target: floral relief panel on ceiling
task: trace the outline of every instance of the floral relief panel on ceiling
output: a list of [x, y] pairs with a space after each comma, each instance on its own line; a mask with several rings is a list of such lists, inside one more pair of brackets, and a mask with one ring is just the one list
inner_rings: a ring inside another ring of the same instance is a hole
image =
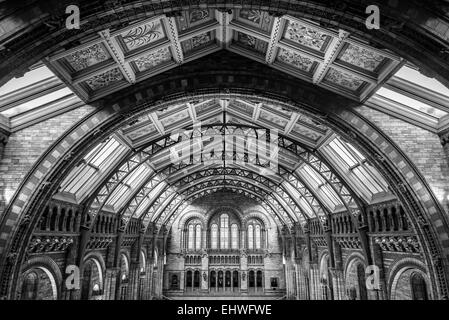
[[134, 61], [138, 70], [142, 72], [155, 67], [165, 62], [170, 61], [172, 56], [171, 55], [169, 48], [162, 48], [149, 54], [141, 57], [137, 59]]
[[314, 61], [295, 52], [291, 50], [287, 50], [282, 48], [279, 51], [277, 58], [279, 61], [293, 66], [301, 70], [306, 72], [310, 72], [314, 64]]
[[202, 20], [209, 18], [210, 14], [208, 9], [194, 9], [189, 12], [189, 22], [191, 23], [195, 23]]
[[269, 44], [264, 41], [260, 40], [250, 35], [244, 33], [238, 32], [237, 33], [237, 43], [244, 47], [250, 49], [259, 53], [265, 53], [267, 49], [268, 45]]
[[164, 127], [166, 127], [170, 126], [170, 125], [182, 120], [185, 119], [189, 118], [189, 114], [187, 110], [183, 110], [183, 111], [177, 113], [173, 115], [163, 119], [160, 119], [160, 121]]
[[123, 75], [119, 69], [118, 68], [114, 68], [114, 69], [108, 71], [92, 77], [87, 80], [86, 79], [86, 84], [93, 90], [97, 90], [101, 88], [105, 87], [111, 84], [119, 81], [123, 79]]
[[156, 21], [134, 28], [130, 30], [126, 33], [122, 34], [121, 37], [124, 43], [128, 50], [133, 50], [149, 44], [163, 38], [164, 36], [164, 32], [160, 21]]
[[247, 115], [252, 116], [254, 109], [253, 107], [249, 105], [236, 100], [233, 100], [230, 106], [235, 109], [239, 111], [239, 112]]
[[72, 66], [75, 71], [80, 71], [87, 68], [110, 59], [110, 55], [107, 51], [102, 44], [95, 44], [93, 45], [75, 52], [65, 57], [68, 63]]
[[364, 82], [363, 80], [347, 72], [345, 72], [339, 71], [331, 67], [325, 77], [325, 80], [337, 85], [348, 89], [352, 91], [356, 91], [361, 87]]
[[182, 44], [183, 50], [186, 54], [187, 53], [196, 49], [206, 46], [212, 42], [212, 36], [210, 32], [206, 32], [199, 35], [195, 36], [188, 40], [183, 41]]
[[320, 137], [321, 139], [321, 135], [316, 132], [297, 124], [296, 123], [291, 133], [299, 136], [303, 136], [314, 141], [317, 141]]
[[238, 18], [240, 18], [246, 24], [248, 24], [260, 29], [266, 32], [270, 31], [272, 23], [273, 18], [269, 16], [268, 12], [257, 10], [241, 9], [239, 12]]
[[240, 17], [247, 20], [252, 22], [258, 24], [262, 21], [263, 14], [262, 11], [258, 10], [255, 10], [243, 9], [241, 10], [240, 11]]
[[285, 119], [263, 110], [260, 113], [259, 119], [261, 119], [275, 124], [283, 128], [287, 125], [288, 121], [288, 120]]
[[342, 54], [339, 59], [347, 63], [366, 70], [373, 72], [377, 69], [379, 65], [383, 62], [385, 58], [381, 55], [373, 51], [351, 44], [349, 44]]
[[294, 42], [312, 49], [319, 51], [323, 51], [330, 40], [331, 37], [323, 33], [309, 27], [301, 24], [297, 22], [292, 22], [290, 21], [287, 26], [284, 36], [286, 40], [287, 39]]
[[264, 106], [268, 107], [268, 108], [273, 110], [274, 111], [280, 113], [288, 118], [290, 118], [293, 112], [282, 107], [277, 105], [269, 104], [264, 104]]
[[133, 131], [126, 135], [132, 140], [134, 140], [145, 135], [148, 135], [156, 132], [157, 131], [152, 123], [147, 125], [137, 130]]
[[309, 117], [308, 117], [304, 115], [300, 115], [298, 119], [297, 118], [297, 122], [301, 122], [315, 127], [323, 131], [327, 131], [328, 129], [325, 125], [321, 125], [323, 124], [317, 122]]

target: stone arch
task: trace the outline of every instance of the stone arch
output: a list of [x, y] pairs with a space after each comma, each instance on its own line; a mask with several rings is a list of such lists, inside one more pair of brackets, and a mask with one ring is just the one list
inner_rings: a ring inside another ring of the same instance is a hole
[[141, 249], [139, 254], [140, 256], [140, 272], [146, 272], [147, 260], [147, 255], [146, 250], [142, 249]]
[[[406, 206], [415, 228], [419, 230], [418, 234], [425, 254], [427, 265], [435, 271], [431, 273], [432, 282], [439, 285], [432, 286], [437, 296], [446, 297], [447, 291], [447, 263], [449, 252], [449, 244], [441, 239], [449, 238], [447, 219], [442, 208], [425, 180], [404, 153], [382, 132], [356, 112], [349, 111], [342, 106], [351, 106], [355, 104], [344, 98], [332, 96], [331, 100], [334, 104], [330, 106], [325, 101], [327, 96], [317, 97], [318, 89], [310, 87], [297, 95], [293, 89], [293, 84], [298, 82], [287, 78], [282, 96], [267, 92], [260, 92], [258, 87], [248, 88], [248, 84], [259, 83], [260, 76], [249, 73], [245, 80], [228, 83], [232, 88], [226, 90], [218, 88], [206, 90], [211, 96], [224, 97], [239, 95], [269, 101], [275, 101], [282, 106], [295, 109], [308, 114], [319, 122], [327, 125], [351, 141], [363, 151], [389, 182], [393, 191]], [[187, 101], [201, 92], [192, 85], [185, 88], [185, 94], [173, 96], [175, 90], [179, 90], [173, 78], [165, 77], [166, 86], [160, 85], [161, 92], [157, 92], [156, 85], [154, 96], [148, 97], [146, 90], [137, 95], [144, 85], [136, 85], [126, 97], [122, 92], [104, 101], [104, 107], [97, 110], [82, 120], [55, 142], [33, 167], [16, 192], [5, 213], [2, 217], [1, 238], [11, 240], [0, 242], [0, 252], [6, 252], [3, 259], [16, 255], [17, 259], [8, 259], [9, 267], [1, 275], [9, 280], [3, 281], [2, 294], [15, 287], [16, 277], [11, 276], [11, 272], [18, 273], [17, 266], [24, 257], [23, 248], [17, 247], [20, 243], [25, 244], [29, 239], [24, 229], [10, 227], [19, 224], [19, 219], [30, 219], [29, 227], [34, 229], [40, 214], [31, 215], [32, 212], [40, 213], [54, 187], [39, 188], [43, 181], [54, 181], [55, 186], [74, 163], [87, 152], [86, 146], [90, 146], [106, 136], [125, 119], [135, 116], [139, 108], [158, 108], [176, 101]], [[436, 254], [444, 257], [439, 263], [433, 264], [429, 258]], [[152, 85], [165, 82], [157, 76], [149, 80]], [[212, 79], [209, 75], [208, 80], [213, 87], [215, 81], [222, 83], [223, 78]], [[429, 221], [430, 228], [422, 228], [422, 221]], [[328, 113], [320, 112], [320, 105], [324, 108], [329, 107]], [[101, 131], [97, 124], [104, 120], [104, 124]], [[194, 96], [187, 90], [196, 90]], [[165, 88], [172, 88], [172, 91], [165, 92]], [[272, 87], [280, 88], [278, 83]], [[248, 81], [252, 76], [255, 81]], [[205, 76], [200, 73], [197, 77]], [[301, 99], [302, 103], [295, 103]], [[163, 101], [157, 99], [164, 97]]]
[[21, 276], [19, 280], [18, 291], [16, 292], [16, 296], [20, 296], [20, 291], [22, 287], [23, 276], [33, 269], [37, 268], [45, 272], [49, 279], [52, 287], [54, 300], [58, 300], [61, 295], [61, 289], [63, 280], [61, 272], [59, 267], [54, 260], [49, 257], [45, 256], [35, 257], [28, 260], [25, 264], [22, 269]]
[[104, 287], [104, 278], [105, 274], [106, 266], [103, 256], [100, 253], [96, 252], [91, 252], [87, 254], [86, 254], [83, 260], [83, 263], [87, 262], [90, 259], [92, 259], [96, 265], [100, 273], [100, 288], [103, 289]]
[[178, 230], [180, 230], [184, 228], [190, 220], [195, 219], [197, 219], [201, 221], [201, 225], [204, 231], [207, 227], [207, 221], [202, 213], [198, 212], [194, 210], [190, 210], [192, 211], [185, 212], [182, 216], [178, 223]]
[[319, 263], [320, 273], [320, 277], [322, 276], [322, 272], [323, 272], [322, 268], [324, 265], [324, 264], [328, 265], [327, 264], [326, 258], [327, 260], [329, 257], [329, 253], [327, 249], [324, 249], [320, 254], [318, 259]]
[[215, 215], [219, 214], [224, 211], [228, 211], [232, 212], [239, 221], [242, 226], [242, 220], [244, 219], [244, 215], [243, 214], [237, 207], [229, 205], [225, 205], [227, 206], [221, 206], [218, 208], [209, 210], [205, 215], [207, 229], [209, 225], [211, 220]]
[[418, 272], [422, 275], [426, 282], [427, 292], [430, 299], [434, 298], [433, 297], [431, 287], [431, 283], [428, 275], [426, 266], [422, 262], [415, 258], [407, 257], [395, 262], [389, 269], [387, 278], [388, 294], [389, 299], [393, 300], [395, 298], [397, 289], [398, 282], [402, 274], [407, 271], [413, 271]]
[[241, 222], [242, 223], [242, 227], [246, 227], [248, 221], [254, 218], [260, 220], [263, 224], [265, 229], [271, 229], [271, 223], [270, 221], [265, 214], [259, 211], [251, 211], [249, 212], [245, 212], [245, 214]]
[[120, 261], [119, 259], [120, 267], [121, 269], [121, 263], [122, 259], [124, 260], [128, 274], [130, 269], [131, 258], [128, 250], [123, 249], [121, 250], [120, 251]]
[[[346, 260], [344, 268], [344, 277], [345, 289], [348, 299], [354, 299], [356, 298], [361, 299], [368, 299], [367, 295], [365, 283], [365, 272], [367, 265], [366, 261], [364, 257], [361, 253], [357, 252], [351, 253]], [[363, 270], [363, 279], [360, 280], [359, 269]]]

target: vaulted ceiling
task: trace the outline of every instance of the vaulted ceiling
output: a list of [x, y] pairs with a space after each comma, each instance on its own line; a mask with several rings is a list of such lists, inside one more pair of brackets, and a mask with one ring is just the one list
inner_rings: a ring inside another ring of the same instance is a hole
[[[356, 218], [367, 204], [394, 199], [381, 175], [357, 149], [337, 135], [334, 131], [305, 114], [273, 102], [234, 97], [197, 99], [141, 114], [115, 131], [107, 140], [93, 148], [65, 179], [54, 198], [87, 206], [92, 218], [101, 212], [118, 214], [126, 221], [137, 217], [146, 225], [152, 223], [169, 225], [193, 200], [221, 190], [231, 191], [257, 200], [279, 225], [291, 226], [296, 223], [303, 225], [310, 219], [317, 218], [323, 224], [331, 214], [345, 213]], [[16, 91], [0, 93], [0, 128], [13, 131], [82, 105], [93, 102], [145, 80], [218, 51], [226, 50], [261, 63], [260, 68], [273, 68], [369, 107], [402, 119], [433, 132], [444, 130], [449, 126], [449, 90], [419, 73], [414, 66], [391, 52], [374, 48], [346, 31], [322, 26], [315, 22], [286, 15], [276, 16], [264, 11], [245, 9], [222, 10], [197, 8], [168, 16], [162, 15], [125, 24], [119, 28], [101, 30], [95, 36], [81, 39], [78, 46], [53, 52], [43, 60], [46, 67], [37, 66], [34, 77], [39, 78], [39, 70], [44, 70], [46, 75]], [[233, 66], [235, 72], [246, 69], [243, 63]], [[46, 104], [34, 102], [47, 96]], [[410, 81], [414, 76], [419, 82]]]
[[358, 101], [365, 101], [401, 64], [402, 59], [387, 51], [373, 48], [342, 30], [324, 28], [313, 22], [288, 16], [275, 17], [267, 12], [258, 10], [240, 9], [221, 11], [207, 8], [184, 11], [175, 16], [162, 15], [146, 20], [138, 21], [123, 28], [114, 30], [107, 29], [102, 31], [93, 39], [86, 39], [80, 46], [51, 55], [46, 63], [58, 75], [85, 101], [91, 101], [179, 65], [216, 51], [224, 49], [232, 51], [268, 65]]

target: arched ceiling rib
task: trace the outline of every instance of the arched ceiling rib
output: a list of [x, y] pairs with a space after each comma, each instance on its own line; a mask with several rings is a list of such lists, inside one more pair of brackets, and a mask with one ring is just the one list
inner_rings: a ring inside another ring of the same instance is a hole
[[[264, 156], [265, 152], [252, 156], [249, 152], [247, 140], [241, 155], [237, 150], [226, 149], [226, 142], [232, 142], [243, 137], [258, 138], [268, 141], [267, 146], [260, 149], [264, 151], [273, 148], [270, 144], [272, 137], [278, 152], [278, 165], [273, 177], [274, 185], [269, 186], [281, 195], [281, 205], [298, 220], [298, 211], [308, 220], [310, 210], [317, 216], [325, 219], [326, 214], [346, 208], [350, 213], [358, 212], [354, 195], [332, 170], [318, 158], [292, 138], [281, 135], [273, 135], [272, 128], [267, 129], [255, 126], [251, 122], [238, 119], [239, 124], [229, 123], [215, 123], [220, 120], [238, 122], [226, 113], [231, 104], [227, 101], [221, 101], [224, 111], [220, 112], [217, 118], [208, 118], [213, 123], [199, 127], [194, 125], [191, 129], [171, 128], [177, 133], [154, 140], [147, 146], [142, 146], [137, 153], [126, 153], [123, 160], [118, 164], [119, 170], [113, 169], [109, 180], [102, 182], [103, 187], [97, 188], [98, 192], [89, 200], [92, 217], [103, 208], [107, 211], [112, 205], [112, 211], [125, 214], [126, 220], [133, 217], [140, 204], [140, 200], [147, 200], [147, 205], [160, 205], [155, 209], [151, 206], [153, 216], [159, 213], [163, 194], [168, 193], [174, 179], [179, 179], [190, 174], [196, 165], [212, 165], [239, 162], [256, 173], [268, 169], [264, 167], [270, 164], [270, 156]], [[180, 105], [158, 112], [159, 114], [168, 112], [170, 117], [178, 117], [184, 106]], [[300, 117], [308, 126], [317, 125], [303, 116], [294, 115], [294, 112], [280, 109], [297, 121]], [[160, 182], [165, 184], [160, 190], [162, 194], [152, 194], [156, 201], [149, 200], [147, 196]], [[115, 133], [123, 140], [123, 134], [130, 134], [129, 125], [120, 133]], [[258, 104], [258, 107], [274, 113], [275, 109]], [[177, 121], [178, 127], [192, 122]], [[220, 150], [204, 158], [213, 148]], [[239, 104], [250, 105], [251, 103], [239, 100]], [[334, 207], [329, 203], [329, 196], [334, 200]], [[282, 183], [289, 184], [296, 189], [285, 187]], [[308, 176], [304, 176], [304, 171], [309, 171]], [[142, 126], [134, 122], [131, 126]], [[311, 178], [319, 180], [313, 184]], [[210, 142], [204, 149], [204, 143]], [[190, 148], [194, 148], [192, 157]], [[202, 107], [206, 103], [199, 103]], [[298, 191], [302, 198], [298, 198]], [[173, 188], [173, 193], [178, 192]], [[193, 104], [186, 106], [191, 108]], [[148, 209], [142, 209], [143, 213]]]

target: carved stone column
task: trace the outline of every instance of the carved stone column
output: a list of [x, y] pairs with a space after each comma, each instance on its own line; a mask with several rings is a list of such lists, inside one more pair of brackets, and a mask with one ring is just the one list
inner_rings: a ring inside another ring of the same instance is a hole
[[111, 267], [106, 269], [105, 274], [104, 285], [104, 299], [107, 300], [115, 300], [116, 298], [116, 291], [117, 283], [120, 271], [120, 269], [116, 267]]
[[330, 268], [330, 271], [332, 279], [331, 279], [333, 286], [333, 296], [334, 300], [343, 300], [345, 299], [344, 276], [343, 271], [339, 269], [334, 268]]
[[247, 261], [247, 257], [246, 252], [244, 252], [240, 255], [241, 257], [240, 261], [241, 279], [241, 284], [240, 289], [242, 294], [245, 295], [248, 293], [248, 274], [247, 270], [248, 268]]

